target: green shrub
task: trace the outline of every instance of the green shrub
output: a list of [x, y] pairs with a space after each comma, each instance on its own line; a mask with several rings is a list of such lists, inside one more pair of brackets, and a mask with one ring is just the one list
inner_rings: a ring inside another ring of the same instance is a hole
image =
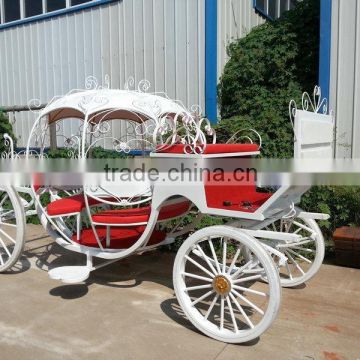
[[8, 151], [9, 149], [5, 147], [3, 136], [5, 133], [9, 134], [14, 140], [15, 143], [17, 141], [13, 132], [12, 125], [10, 124], [8, 116], [0, 110], [0, 156], [4, 151]]
[[[288, 12], [279, 20], [262, 25], [254, 29], [244, 38], [231, 43], [228, 48], [230, 59], [224, 70], [218, 89], [221, 116], [222, 120], [216, 127], [219, 142], [226, 142], [238, 129], [255, 128], [263, 138], [262, 156], [268, 157], [289, 158], [293, 156], [293, 133], [288, 115], [288, 103], [293, 98], [300, 104], [302, 91], [311, 92], [318, 81], [319, 35], [319, 14], [320, 8], [318, 0], [304, 0], [293, 10]], [[315, 187], [305, 194], [300, 205], [305, 211], [331, 214], [330, 220], [318, 222], [326, 238], [330, 240], [335, 229], [342, 226], [360, 226], [360, 189], [356, 187], [327, 187]]]
[[318, 82], [319, 34], [319, 0], [305, 0], [298, 4], [294, 10], [288, 12], [281, 18], [273, 22], [268, 22], [254, 29], [244, 38], [237, 40], [229, 45], [228, 50], [230, 59], [225, 68], [218, 88], [220, 109], [222, 120], [217, 128], [219, 135], [219, 140], [226, 140], [231, 137], [234, 131], [250, 127], [256, 129], [262, 137], [264, 145], [262, 155], [268, 157], [286, 158], [292, 156], [293, 140], [293, 134], [290, 122], [288, 118], [288, 105], [291, 98], [299, 101], [304, 90], [311, 91]]
[[308, 193], [303, 196], [300, 206], [305, 210], [311, 212], [318, 212], [330, 214], [331, 218], [326, 221], [320, 221], [319, 224], [324, 234], [325, 238], [330, 239], [336, 228], [343, 226], [360, 226], [360, 216], [359, 212], [360, 206], [360, 191], [359, 187], [327, 187], [313, 187]]
[[[91, 158], [94, 159], [118, 159], [131, 158], [134, 156], [127, 154], [118, 152], [114, 150], [108, 150], [101, 147], [94, 147], [91, 151]], [[73, 153], [72, 149], [61, 148], [59, 149], [53, 150], [49, 150], [48, 155], [49, 158], [54, 159], [63, 159], [72, 158], [73, 156], [72, 151]], [[76, 150], [75, 152], [75, 156], [77, 154]]]

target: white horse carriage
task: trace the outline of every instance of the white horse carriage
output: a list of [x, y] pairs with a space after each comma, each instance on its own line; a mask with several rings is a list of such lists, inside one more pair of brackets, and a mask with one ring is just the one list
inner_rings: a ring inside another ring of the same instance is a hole
[[[292, 287], [304, 283], [314, 276], [319, 269], [324, 256], [324, 240], [316, 221], [328, 217], [323, 214], [307, 213], [296, 207], [307, 187], [283, 186], [272, 193], [259, 192], [254, 179], [235, 187], [226, 183], [216, 184], [206, 181], [184, 186], [164, 186], [162, 182], [145, 180], [128, 185], [120, 182], [115, 184], [85, 185], [81, 189], [57, 188], [43, 185], [35, 175], [31, 189], [36, 209], [42, 224], [52, 238], [65, 249], [87, 255], [85, 266], [67, 266], [49, 270], [50, 277], [68, 283], [85, 282], [92, 271], [118, 260], [174, 242], [177, 237], [189, 234], [176, 255], [173, 273], [173, 284], [178, 301], [189, 320], [203, 333], [217, 340], [232, 343], [247, 342], [259, 336], [272, 324], [278, 312], [281, 298], [281, 286]], [[71, 155], [81, 162], [92, 157], [98, 147], [126, 154], [137, 148], [155, 160], [204, 159], [248, 158], [259, 154], [262, 145], [254, 143], [250, 136], [241, 137], [247, 143], [237, 143], [217, 144], [215, 133], [209, 122], [189, 112], [180, 104], [163, 97], [138, 91], [100, 89], [81, 92], [77, 91], [50, 103], [39, 115], [29, 139], [27, 156], [33, 138], [40, 139], [40, 156], [44, 155], [51, 139], [59, 147], [66, 147]], [[12, 267], [18, 260], [24, 246], [25, 222], [24, 207], [15, 188], [2, 186], [0, 204], [0, 271], [4, 272]], [[230, 219], [227, 225], [208, 227], [194, 231], [202, 215], [215, 216]], [[71, 123], [72, 135], [62, 140], [57, 134], [57, 130], [62, 131], [64, 122]], [[44, 193], [50, 199], [50, 203], [43, 204]]]

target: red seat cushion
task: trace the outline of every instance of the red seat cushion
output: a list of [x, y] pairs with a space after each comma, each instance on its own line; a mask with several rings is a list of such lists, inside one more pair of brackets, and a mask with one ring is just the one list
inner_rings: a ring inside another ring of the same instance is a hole
[[[93, 222], [104, 224], [132, 224], [147, 223], [149, 219], [151, 211], [151, 206], [146, 207], [116, 210], [109, 210], [100, 212], [92, 216]], [[166, 205], [160, 210], [158, 221], [167, 220], [181, 216], [187, 213], [190, 207], [190, 201], [183, 201], [178, 203]]]
[[[47, 211], [48, 215], [53, 216], [58, 216], [75, 213], [79, 213], [86, 207], [84, 195], [83, 194], [79, 194], [73, 196], [57, 200], [51, 203], [47, 207]], [[89, 205], [92, 206], [100, 204], [98, 201], [91, 198], [88, 198]]]
[[[114, 249], [125, 249], [131, 247], [141, 236], [145, 230], [145, 226], [135, 226], [137, 227], [122, 228], [111, 228], [110, 233], [110, 246], [107, 248]], [[81, 233], [80, 240], [77, 240], [77, 236], [73, 234], [72, 240], [84, 246], [91, 247], [99, 247], [94, 233], [92, 228], [86, 228]], [[164, 241], [166, 236], [166, 232], [155, 230], [152, 234], [148, 243], [148, 245], [153, 245], [158, 244]], [[97, 227], [97, 233], [103, 247], [106, 248], [106, 227]]]
[[263, 193], [257, 192], [256, 183], [256, 175], [252, 173], [236, 174], [229, 172], [224, 172], [222, 177], [217, 180], [216, 173], [210, 173], [209, 177], [204, 180], [206, 201], [209, 208], [248, 212], [250, 213], [254, 212], [266, 202], [272, 195], [271, 193]]
[[44, 182], [44, 178], [43, 174], [39, 173], [35, 173], [33, 176], [33, 185], [35, 192], [39, 192], [38, 191], [41, 187]]
[[263, 193], [259, 193], [255, 191], [250, 192], [245, 192], [241, 198], [242, 199], [233, 198], [233, 201], [230, 201], [230, 204], [225, 204], [224, 199], [218, 199], [218, 202], [214, 198], [207, 203], [210, 208], [222, 209], [227, 210], [247, 212], [251, 213], [257, 211], [273, 194]]
[[[214, 154], [221, 154], [240, 153], [255, 152], [259, 151], [259, 146], [256, 144], [207, 144], [204, 150], [203, 154], [207, 155]], [[161, 145], [158, 148], [157, 152], [160, 153], [183, 154], [185, 154], [185, 146], [187, 145], [181, 144], [176, 144], [167, 146]]]

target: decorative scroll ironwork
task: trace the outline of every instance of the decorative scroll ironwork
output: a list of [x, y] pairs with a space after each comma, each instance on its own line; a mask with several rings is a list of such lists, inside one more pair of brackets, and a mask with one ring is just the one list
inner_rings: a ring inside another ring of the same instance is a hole
[[16, 157], [17, 157], [17, 155], [14, 148], [14, 143], [12, 138], [6, 133], [3, 136], [3, 141], [5, 148], [8, 148], [7, 152], [6, 150], [1, 154], [1, 158], [4, 159], [12, 159]]
[[[312, 96], [307, 92], [304, 92], [302, 96], [301, 105], [301, 110], [306, 111], [312, 112], [318, 114], [329, 115], [328, 103], [328, 99], [322, 97], [321, 87], [315, 86]], [[299, 109], [295, 100], [291, 100], [289, 104], [289, 116], [292, 127], [295, 132], [295, 120], [296, 114]]]
[[[132, 150], [156, 151], [177, 143], [185, 144], [184, 152], [188, 154], [200, 154], [205, 150], [209, 137], [214, 144], [216, 140], [216, 134], [209, 121], [201, 116], [203, 110], [198, 106], [194, 106], [188, 111], [180, 101], [171, 101], [179, 106], [176, 113], [167, 114], [163, 112], [159, 93], [147, 93], [151, 87], [149, 80], [140, 80], [137, 85], [134, 78], [130, 77], [124, 86], [125, 92], [134, 93], [149, 94], [149, 97], [134, 96], [130, 109], [126, 109], [130, 119], [126, 119], [125, 134], [114, 135], [114, 128], [110, 122], [111, 114], [122, 109], [111, 109], [103, 110], [109, 102], [110, 78], [105, 76], [104, 85], [100, 85], [97, 79], [92, 76], [85, 80], [85, 94], [81, 96], [77, 106], [84, 114], [86, 130], [83, 129], [84, 124], [80, 125], [78, 129], [69, 136], [64, 135], [58, 121], [54, 130], [51, 126], [46, 116], [38, 119], [32, 131], [31, 136], [34, 146], [40, 148], [40, 154], [44, 154], [44, 149], [50, 145], [50, 139], [55, 131], [55, 137], [61, 140], [61, 146], [69, 150], [69, 157], [88, 156], [91, 148], [101, 145], [102, 141], [114, 151], [127, 154]], [[56, 108], [65, 107], [68, 96], [84, 91], [80, 89], [74, 89], [61, 98], [55, 97], [51, 100], [45, 109], [40, 112], [36, 109], [36, 104], [40, 106], [41, 100], [33, 99], [28, 103], [33, 112], [45, 115], [48, 108], [56, 103]], [[93, 115], [89, 118], [85, 115], [91, 111]], [[171, 100], [164, 94], [160, 94], [164, 99]]]

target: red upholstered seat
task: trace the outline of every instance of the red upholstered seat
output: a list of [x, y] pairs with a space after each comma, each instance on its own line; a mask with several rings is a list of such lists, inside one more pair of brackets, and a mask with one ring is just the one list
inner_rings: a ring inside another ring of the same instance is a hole
[[[130, 247], [138, 240], [145, 230], [145, 226], [134, 226], [136, 227], [122, 228], [111, 228], [110, 237], [110, 246], [107, 248], [114, 249], [125, 249]], [[73, 234], [72, 240], [84, 246], [99, 248], [94, 232], [91, 227], [87, 229], [84, 229], [81, 233], [80, 240], [77, 240], [77, 236]], [[166, 233], [162, 231], [154, 230], [147, 245], [153, 245], [158, 244], [164, 241], [166, 236]], [[103, 247], [106, 248], [106, 227], [97, 227], [97, 233]]]
[[251, 213], [254, 212], [266, 202], [272, 195], [271, 193], [261, 193], [257, 191], [255, 179], [255, 175], [251, 174], [245, 174], [241, 180], [237, 180], [238, 174], [236, 176], [232, 173], [224, 173], [224, 177], [218, 181], [214, 175], [206, 178], [204, 183], [207, 206], [210, 208], [237, 211], [247, 212]]
[[[95, 223], [108, 224], [130, 224], [147, 223], [149, 219], [151, 211], [151, 206], [146, 206], [148, 207], [126, 209], [114, 210], [109, 210], [100, 212], [92, 216], [92, 218]], [[190, 201], [182, 201], [182, 202], [166, 205], [160, 210], [158, 221], [162, 221], [172, 219], [183, 215], [187, 213], [190, 207]]]
[[[203, 153], [204, 155], [217, 154], [243, 153], [254, 152], [259, 151], [259, 146], [256, 144], [207, 144], [205, 148]], [[159, 146], [157, 152], [160, 153], [183, 154], [185, 154], [184, 149], [186, 145], [182, 144], [173, 144], [175, 145], [163, 146]]]
[[35, 173], [33, 176], [33, 186], [36, 193], [41, 187], [44, 182], [44, 176], [40, 173]]
[[230, 200], [218, 199], [214, 198], [214, 196], [210, 199], [208, 199], [208, 207], [212, 208], [236, 211], [248, 212], [250, 213], [254, 212], [260, 208], [272, 195], [267, 193], [261, 193], [254, 191], [249, 192], [245, 192], [240, 196], [236, 197], [236, 196], [232, 197], [232, 201]]
[[[69, 214], [78, 213], [82, 211], [86, 207], [84, 195], [83, 194], [80, 194], [57, 200], [51, 203], [47, 207], [47, 211], [48, 215], [53, 216], [59, 216]], [[100, 203], [92, 198], [88, 198], [89, 204], [91, 206], [97, 205]]]

